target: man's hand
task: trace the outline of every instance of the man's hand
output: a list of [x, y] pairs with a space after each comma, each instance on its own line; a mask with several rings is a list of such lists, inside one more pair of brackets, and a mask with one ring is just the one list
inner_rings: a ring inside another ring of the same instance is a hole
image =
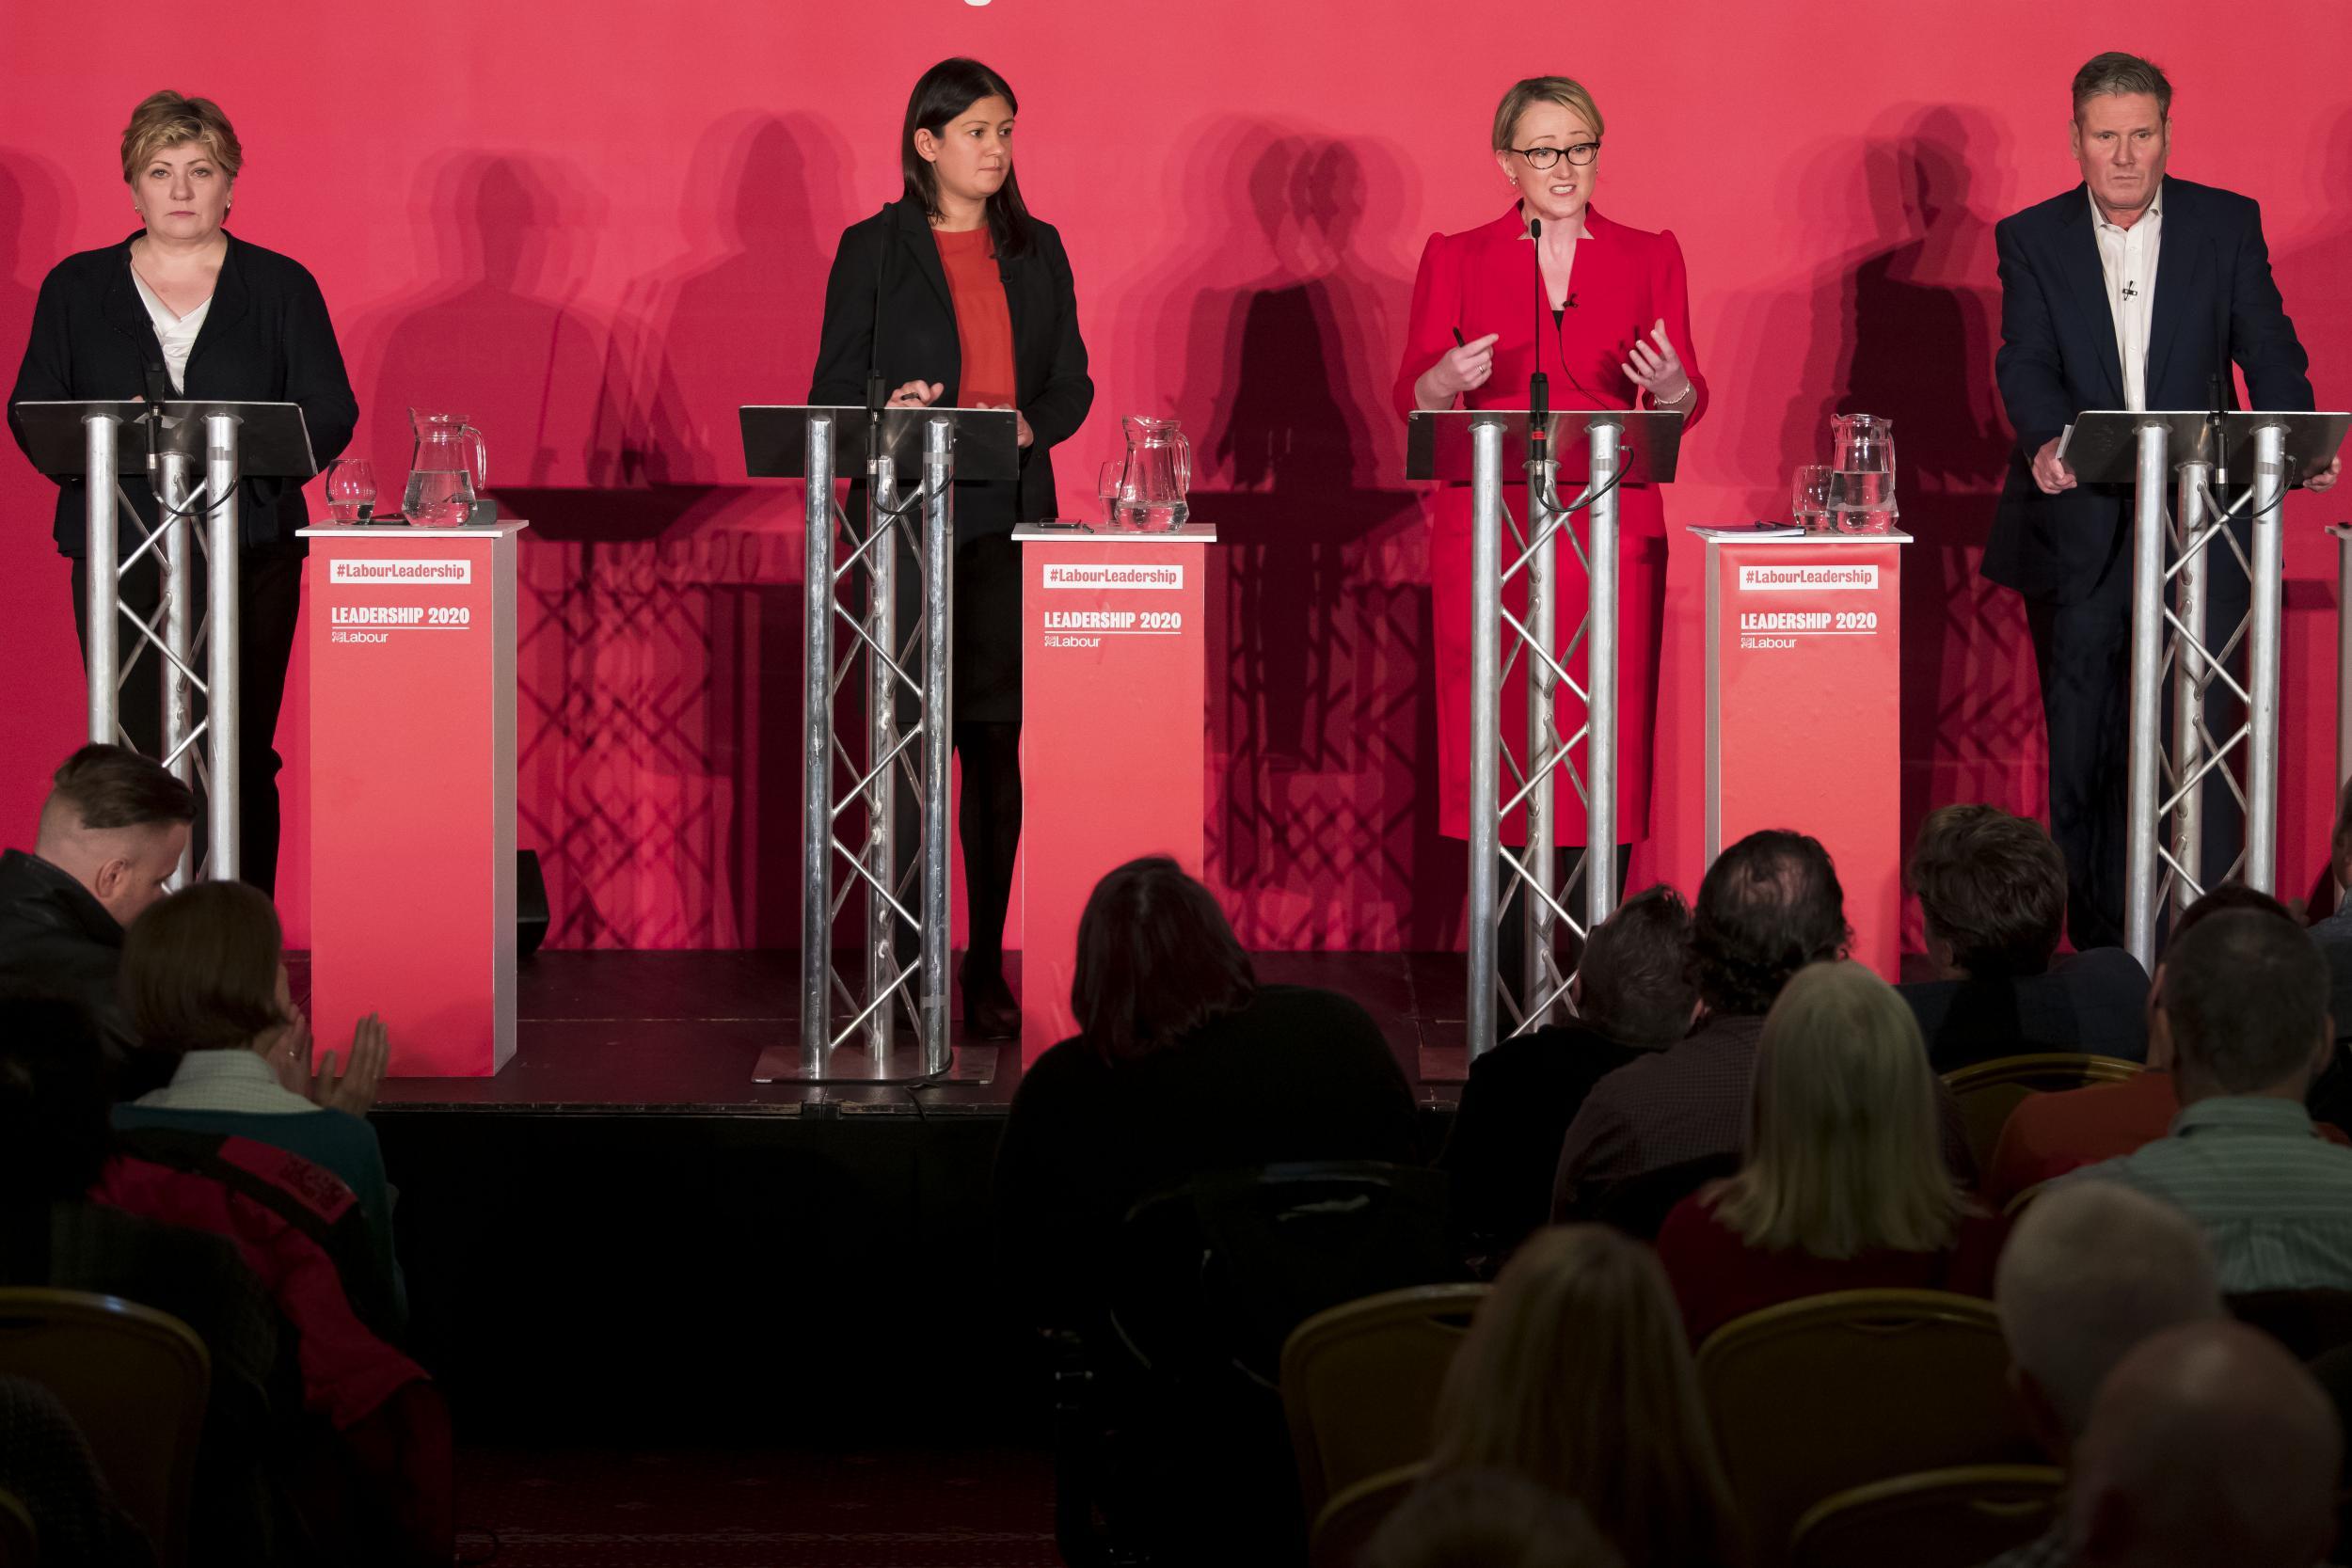
[[2058, 456], [2058, 439], [2053, 438], [2042, 446], [2031, 461], [2032, 475], [2039, 487], [2046, 494], [2056, 495], [2074, 488], [2078, 483], [2075, 475]]
[[2324, 493], [2333, 486], [2341, 473], [2342, 459], [2339, 455], [2332, 458], [2324, 469], [2315, 470], [2305, 477], [2303, 483], [2305, 488], [2313, 494]]
[[341, 1110], [356, 1117], [364, 1117], [375, 1101], [386, 1069], [389, 1053], [389, 1034], [379, 1016], [372, 1013], [357, 1022], [347, 1063], [339, 1072], [335, 1052], [324, 1053], [308, 1085], [309, 1098], [323, 1108]]

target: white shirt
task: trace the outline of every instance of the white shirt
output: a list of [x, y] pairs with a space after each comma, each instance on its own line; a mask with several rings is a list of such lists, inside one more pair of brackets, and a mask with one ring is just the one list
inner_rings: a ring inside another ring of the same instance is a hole
[[2121, 361], [2126, 409], [2137, 412], [2146, 410], [2146, 366], [2161, 232], [2162, 185], [2140, 217], [2128, 230], [2109, 222], [2092, 197], [2087, 196], [2091, 204], [2094, 229]]
[[187, 1052], [181, 1059], [169, 1085], [142, 1096], [135, 1103], [144, 1108], [170, 1111], [211, 1111], [268, 1114], [309, 1114], [322, 1109], [311, 1101], [282, 1086], [274, 1069], [262, 1056], [247, 1048], [226, 1048]]
[[184, 372], [193, 347], [210, 309], [211, 295], [183, 316], [176, 316], [134, 268], [134, 279], [159, 341], [173, 391], [184, 394]]

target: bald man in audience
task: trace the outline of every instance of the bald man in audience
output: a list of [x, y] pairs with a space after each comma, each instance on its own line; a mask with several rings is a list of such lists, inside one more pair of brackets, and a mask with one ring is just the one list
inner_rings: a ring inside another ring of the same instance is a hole
[[2179, 1207], [2201, 1227], [2215, 1258], [2225, 1294], [2284, 1290], [2352, 1290], [2352, 1150], [2322, 1139], [2305, 1104], [2309, 1086], [2334, 1053], [2327, 965], [2308, 932], [2284, 916], [2252, 910], [2215, 914], [2177, 938], [2165, 954], [2150, 1029], [2150, 1065], [2169, 1068], [2180, 1106], [2167, 1136], [2061, 1180], [2103, 1179], [2129, 1185]]
[[2309, 1373], [2272, 1338], [2239, 1323], [2192, 1324], [2153, 1336], [2125, 1356], [2105, 1381], [2077, 1449], [2067, 1506], [2068, 1560], [2076, 1568], [2308, 1568], [2326, 1560], [2335, 1536], [2334, 1497], [2344, 1442], [2335, 1411]]
[[[1995, 1305], [2012, 1361], [2010, 1378], [2035, 1436], [2058, 1465], [2067, 1466], [2089, 1423], [2099, 1389], [2112, 1369], [2146, 1338], [2184, 1324], [2222, 1321], [2225, 1315], [2211, 1255], [2195, 1225], [2177, 1210], [2129, 1188], [2083, 1180], [2055, 1190], [2027, 1208], [2013, 1227], [1995, 1275]], [[2068, 1562], [2063, 1519], [2039, 1541], [1995, 1559], [1987, 1568], [2049, 1568]]]
[[151, 1064], [140, 1056], [121, 1014], [115, 989], [126, 927], [160, 897], [188, 845], [197, 806], [189, 788], [156, 763], [126, 748], [93, 744], [76, 751], [56, 771], [40, 819], [35, 850], [0, 853], [0, 988], [21, 994], [69, 998], [88, 1006], [101, 1027], [117, 1098], [128, 1098], [169, 1079], [169, 1063]]

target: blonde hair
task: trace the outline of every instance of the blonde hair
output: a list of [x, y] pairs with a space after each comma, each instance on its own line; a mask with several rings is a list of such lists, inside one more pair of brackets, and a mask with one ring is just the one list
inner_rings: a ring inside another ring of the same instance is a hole
[[1935, 1083], [1914, 1013], [1891, 987], [1858, 962], [1811, 964], [1790, 980], [1766, 1017], [1756, 1060], [1746, 1163], [1714, 1204], [1715, 1216], [1754, 1246], [1769, 1250], [1797, 1249], [1823, 1259], [1847, 1259], [1873, 1247], [1930, 1253], [1951, 1245], [1965, 1201], [1944, 1164]]
[[229, 120], [216, 103], [206, 98], [191, 98], [165, 89], [150, 96], [135, 107], [122, 135], [121, 155], [125, 182], [134, 182], [138, 168], [165, 149], [191, 143], [199, 145], [226, 177], [233, 182], [242, 165], [242, 148]]
[[1728, 1490], [1705, 1420], [1681, 1319], [1662, 1271], [1649, 1248], [1605, 1227], [1586, 1225], [1539, 1230], [1513, 1255], [1480, 1310], [1439, 1393], [1430, 1475], [1486, 1470], [1522, 1476], [1579, 1502], [1629, 1562], [1664, 1567], [1734, 1560], [1739, 1555]]
[[1567, 108], [1584, 119], [1597, 139], [1605, 132], [1602, 118], [1592, 94], [1580, 82], [1562, 76], [1542, 76], [1517, 81], [1505, 93], [1498, 105], [1492, 129], [1492, 147], [1497, 152], [1511, 150], [1518, 121], [1528, 109], [1538, 103], [1549, 103]]

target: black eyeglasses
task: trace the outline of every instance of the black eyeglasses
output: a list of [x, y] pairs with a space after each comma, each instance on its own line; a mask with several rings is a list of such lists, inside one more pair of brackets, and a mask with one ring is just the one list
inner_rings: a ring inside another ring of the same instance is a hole
[[1564, 148], [1542, 146], [1526, 149], [1512, 148], [1507, 150], [1525, 159], [1530, 166], [1539, 170], [1549, 168], [1565, 156], [1572, 166], [1589, 166], [1595, 161], [1601, 145], [1598, 140], [1575, 143]]

